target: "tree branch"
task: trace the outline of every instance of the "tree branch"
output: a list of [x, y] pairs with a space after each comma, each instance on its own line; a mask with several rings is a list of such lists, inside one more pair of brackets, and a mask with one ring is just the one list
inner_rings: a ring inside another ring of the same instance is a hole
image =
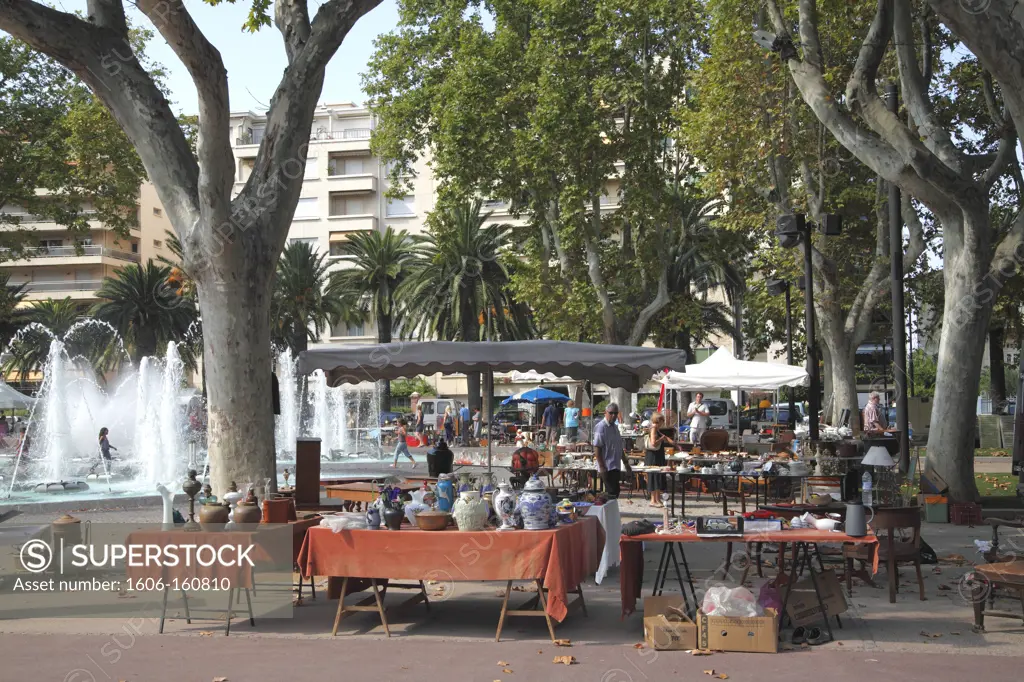
[[311, 28], [306, 0], [278, 0], [275, 4], [275, 24], [281, 33], [284, 40], [287, 56], [289, 63], [293, 62], [297, 54], [302, 50], [310, 36]]
[[109, 28], [92, 24], [68, 13], [58, 11], [33, 0], [0, 0], [0, 28], [56, 60], [79, 76], [109, 109], [136, 149], [159, 194], [160, 200], [180, 238], [199, 218], [198, 188], [199, 170], [187, 141], [166, 99], [126, 44], [124, 36]]
[[226, 68], [219, 52], [209, 41], [195, 23], [182, 0], [137, 0], [137, 6], [152, 22], [187, 69], [197, 89], [199, 110], [198, 114], [200, 133], [198, 137], [197, 152], [200, 164], [199, 198], [201, 210], [211, 223], [219, 224], [228, 219], [226, 215], [211, 215], [213, 208], [229, 206], [234, 176], [234, 158], [230, 143], [230, 110]]
[[594, 239], [600, 239], [600, 198], [596, 194], [592, 199], [591, 203], [593, 236], [586, 228], [581, 231], [588, 265], [588, 275], [600, 303], [605, 343], [617, 343], [616, 316], [614, 310], [601, 269], [600, 255]]
[[89, 21], [95, 25], [109, 29], [127, 38], [128, 30], [126, 17], [123, 5], [121, 0], [87, 0], [87, 13]]
[[893, 18], [894, 43], [902, 85], [904, 101], [910, 114], [917, 125], [920, 140], [947, 166], [958, 174], [962, 172], [962, 165], [959, 153], [945, 127], [936, 122], [928, 91], [928, 83], [923, 77], [918, 64], [910, 2], [902, 1], [895, 3], [895, 12]]

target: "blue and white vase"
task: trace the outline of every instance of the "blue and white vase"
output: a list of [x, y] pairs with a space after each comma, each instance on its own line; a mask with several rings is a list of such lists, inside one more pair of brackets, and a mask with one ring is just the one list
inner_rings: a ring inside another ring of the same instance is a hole
[[514, 512], [515, 512], [517, 500], [515, 493], [507, 482], [499, 483], [499, 489], [493, 498], [493, 504], [497, 516], [502, 524], [497, 529], [501, 531], [514, 530], [515, 526]]
[[381, 524], [381, 517], [379, 509], [376, 507], [370, 507], [366, 513], [367, 529], [379, 529]]
[[544, 530], [550, 528], [554, 506], [543, 484], [537, 476], [533, 475], [525, 485], [518, 501], [518, 508], [522, 516], [524, 529], [529, 530]]
[[445, 512], [451, 512], [453, 507], [456, 495], [455, 492], [455, 487], [448, 474], [441, 473], [436, 488], [436, 502], [438, 510]]

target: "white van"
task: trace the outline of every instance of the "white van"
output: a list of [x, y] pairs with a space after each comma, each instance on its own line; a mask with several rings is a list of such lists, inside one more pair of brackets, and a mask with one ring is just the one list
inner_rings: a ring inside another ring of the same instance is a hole
[[[423, 407], [424, 423], [428, 431], [438, 432], [443, 431], [443, 420], [445, 409], [450, 407], [453, 417], [453, 421], [457, 423], [462, 405], [460, 401], [450, 398], [444, 398], [428, 397], [419, 399], [418, 405]], [[415, 413], [411, 417], [412, 421], [411, 426], [415, 426]]]
[[[735, 403], [732, 399], [714, 398], [705, 397], [702, 402], [707, 406], [710, 415], [708, 428], [717, 428], [734, 430], [736, 426], [737, 411]], [[690, 425], [691, 419], [686, 416], [685, 409], [680, 415], [681, 425], [686, 426]]]

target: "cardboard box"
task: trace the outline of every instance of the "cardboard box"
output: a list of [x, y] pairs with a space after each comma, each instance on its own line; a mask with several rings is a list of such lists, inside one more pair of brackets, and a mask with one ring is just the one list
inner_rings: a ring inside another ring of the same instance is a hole
[[941, 495], [946, 493], [949, 487], [947, 483], [943, 480], [941, 476], [934, 471], [926, 470], [921, 474], [920, 481], [921, 492], [928, 494], [934, 494]]
[[644, 599], [644, 631], [646, 644], [655, 650], [664, 651], [697, 649], [698, 627], [686, 613], [685, 599], [681, 596], [666, 596], [651, 596]]
[[[814, 591], [812, 579], [808, 577], [796, 583], [794, 590], [786, 606], [786, 611], [795, 626], [806, 625], [820, 623], [822, 619], [821, 609]], [[839, 579], [834, 570], [827, 570], [817, 575], [821, 598], [828, 616], [835, 616], [846, 612], [848, 607]], [[781, 596], [785, 600], [786, 585], [780, 590]]]
[[768, 608], [764, 617], [736, 617], [710, 616], [698, 610], [699, 642], [699, 649], [757, 653], [778, 653], [778, 613]]

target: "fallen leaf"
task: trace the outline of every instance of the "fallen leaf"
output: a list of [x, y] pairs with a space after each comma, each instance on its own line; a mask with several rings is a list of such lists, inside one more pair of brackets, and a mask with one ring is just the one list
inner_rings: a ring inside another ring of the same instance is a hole
[[715, 671], [712, 669], [706, 669], [708, 670], [703, 670], [703, 673], [710, 676], [715, 674]]
[[718, 674], [716, 677], [719, 679], [728, 679], [728, 675], [724, 674]]
[[957, 636], [961, 635], [961, 632], [957, 631], [952, 631], [948, 634]]
[[228, 678], [227, 677], [219, 676], [220, 677], [215, 677], [212, 682], [228, 682]]
[[636, 649], [641, 649], [645, 647], [644, 643], [637, 643], [632, 646]]
[[201, 636], [212, 636], [214, 633], [211, 631], [200, 631], [198, 634]]
[[538, 655], [542, 655], [543, 654], [543, 650], [538, 650]]
[[510, 674], [513, 673], [513, 670], [509, 668], [503, 668], [502, 672]]
[[922, 636], [929, 638], [939, 638], [943, 635], [940, 633], [929, 633], [926, 631], [922, 630], [919, 634]]
[[839, 646], [843, 646], [843, 642], [837, 642], [836, 644]]
[[558, 639], [554, 641], [554, 645], [561, 647], [572, 647], [571, 640], [567, 639]]
[[504, 661], [498, 661], [497, 664], [500, 667], [506, 667], [511, 664]]
[[707, 656], [712, 655], [713, 652], [706, 650], [702, 650], [696, 649], [690, 651], [691, 655], [698, 656]]
[[553, 658], [553, 663], [558, 664], [571, 665], [577, 663], [577, 661], [574, 656], [568, 655], [566, 656], [557, 656]]

